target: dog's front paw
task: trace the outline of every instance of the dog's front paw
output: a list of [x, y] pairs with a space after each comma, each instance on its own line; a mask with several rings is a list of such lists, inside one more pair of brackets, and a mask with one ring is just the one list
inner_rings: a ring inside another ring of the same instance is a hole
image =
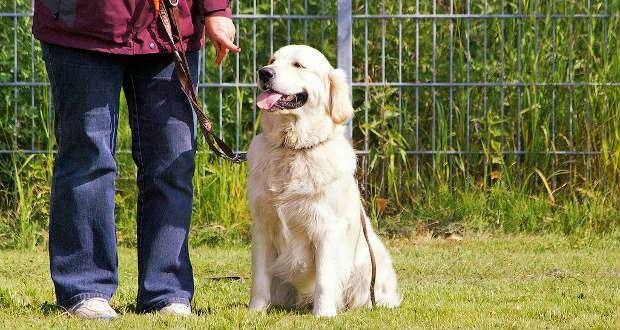
[[335, 305], [333, 304], [316, 304], [313, 308], [313, 315], [316, 317], [326, 317], [328, 318], [335, 317], [337, 313], [337, 309]]
[[255, 297], [251, 297], [249, 305], [249, 310], [257, 312], [266, 310], [267, 309], [269, 305], [269, 301], [267, 299]]

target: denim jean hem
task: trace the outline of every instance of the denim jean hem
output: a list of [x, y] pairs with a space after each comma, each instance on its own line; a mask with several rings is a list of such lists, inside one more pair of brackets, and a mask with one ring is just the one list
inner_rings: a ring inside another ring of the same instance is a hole
[[138, 310], [139, 312], [144, 313], [154, 312], [159, 310], [170, 304], [175, 303], [180, 303], [185, 304], [189, 306], [191, 301], [187, 298], [177, 297], [170, 297], [147, 305], [139, 307]]
[[67, 299], [58, 302], [58, 305], [62, 307], [67, 309], [72, 307], [76, 304], [86, 299], [97, 298], [103, 298], [107, 300], [111, 299], [110, 298], [110, 295], [98, 292], [85, 292], [87, 293], [83, 293], [75, 295]]

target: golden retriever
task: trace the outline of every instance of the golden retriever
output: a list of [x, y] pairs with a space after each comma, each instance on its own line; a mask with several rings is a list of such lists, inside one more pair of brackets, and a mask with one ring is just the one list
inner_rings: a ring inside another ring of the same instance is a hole
[[368, 248], [362, 231], [361, 216], [366, 221], [372, 248], [376, 257], [377, 274], [375, 286], [377, 305], [392, 307], [400, 306], [401, 298], [390, 255], [372, 228], [362, 208], [359, 191], [354, 175], [356, 168], [356, 156], [351, 144], [344, 134], [344, 124], [354, 116], [344, 71], [333, 68], [323, 54], [310, 46], [292, 45], [282, 48], [273, 54], [268, 65], [259, 70], [259, 87], [264, 91], [258, 96], [257, 106], [263, 110], [261, 121], [262, 132], [252, 140], [248, 153], [249, 169], [248, 198], [253, 219], [252, 236], [252, 286], [249, 306], [250, 310], [263, 310], [273, 304], [287, 307], [312, 306], [313, 315], [320, 317], [332, 317], [341, 309], [363, 306], [371, 307], [370, 294], [371, 265]]

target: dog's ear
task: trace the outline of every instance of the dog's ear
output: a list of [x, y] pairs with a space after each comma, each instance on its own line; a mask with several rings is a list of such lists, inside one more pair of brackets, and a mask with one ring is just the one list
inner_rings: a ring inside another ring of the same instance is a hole
[[329, 72], [328, 76], [330, 85], [329, 113], [332, 119], [335, 124], [342, 124], [353, 118], [354, 113], [350, 98], [349, 88], [345, 72], [339, 69], [334, 69]]

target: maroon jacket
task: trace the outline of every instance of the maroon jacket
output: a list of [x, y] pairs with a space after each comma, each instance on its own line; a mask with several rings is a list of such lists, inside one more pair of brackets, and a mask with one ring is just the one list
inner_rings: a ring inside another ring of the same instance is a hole
[[[36, 0], [33, 21], [33, 32], [35, 37], [41, 41], [62, 46], [125, 55], [157, 53], [170, 51], [170, 47], [163, 37], [165, 33], [160, 23], [156, 18], [152, 0]], [[228, 0], [179, 0], [179, 18], [184, 44], [186, 50], [196, 50], [203, 46], [204, 16], [220, 16], [231, 17]]]

